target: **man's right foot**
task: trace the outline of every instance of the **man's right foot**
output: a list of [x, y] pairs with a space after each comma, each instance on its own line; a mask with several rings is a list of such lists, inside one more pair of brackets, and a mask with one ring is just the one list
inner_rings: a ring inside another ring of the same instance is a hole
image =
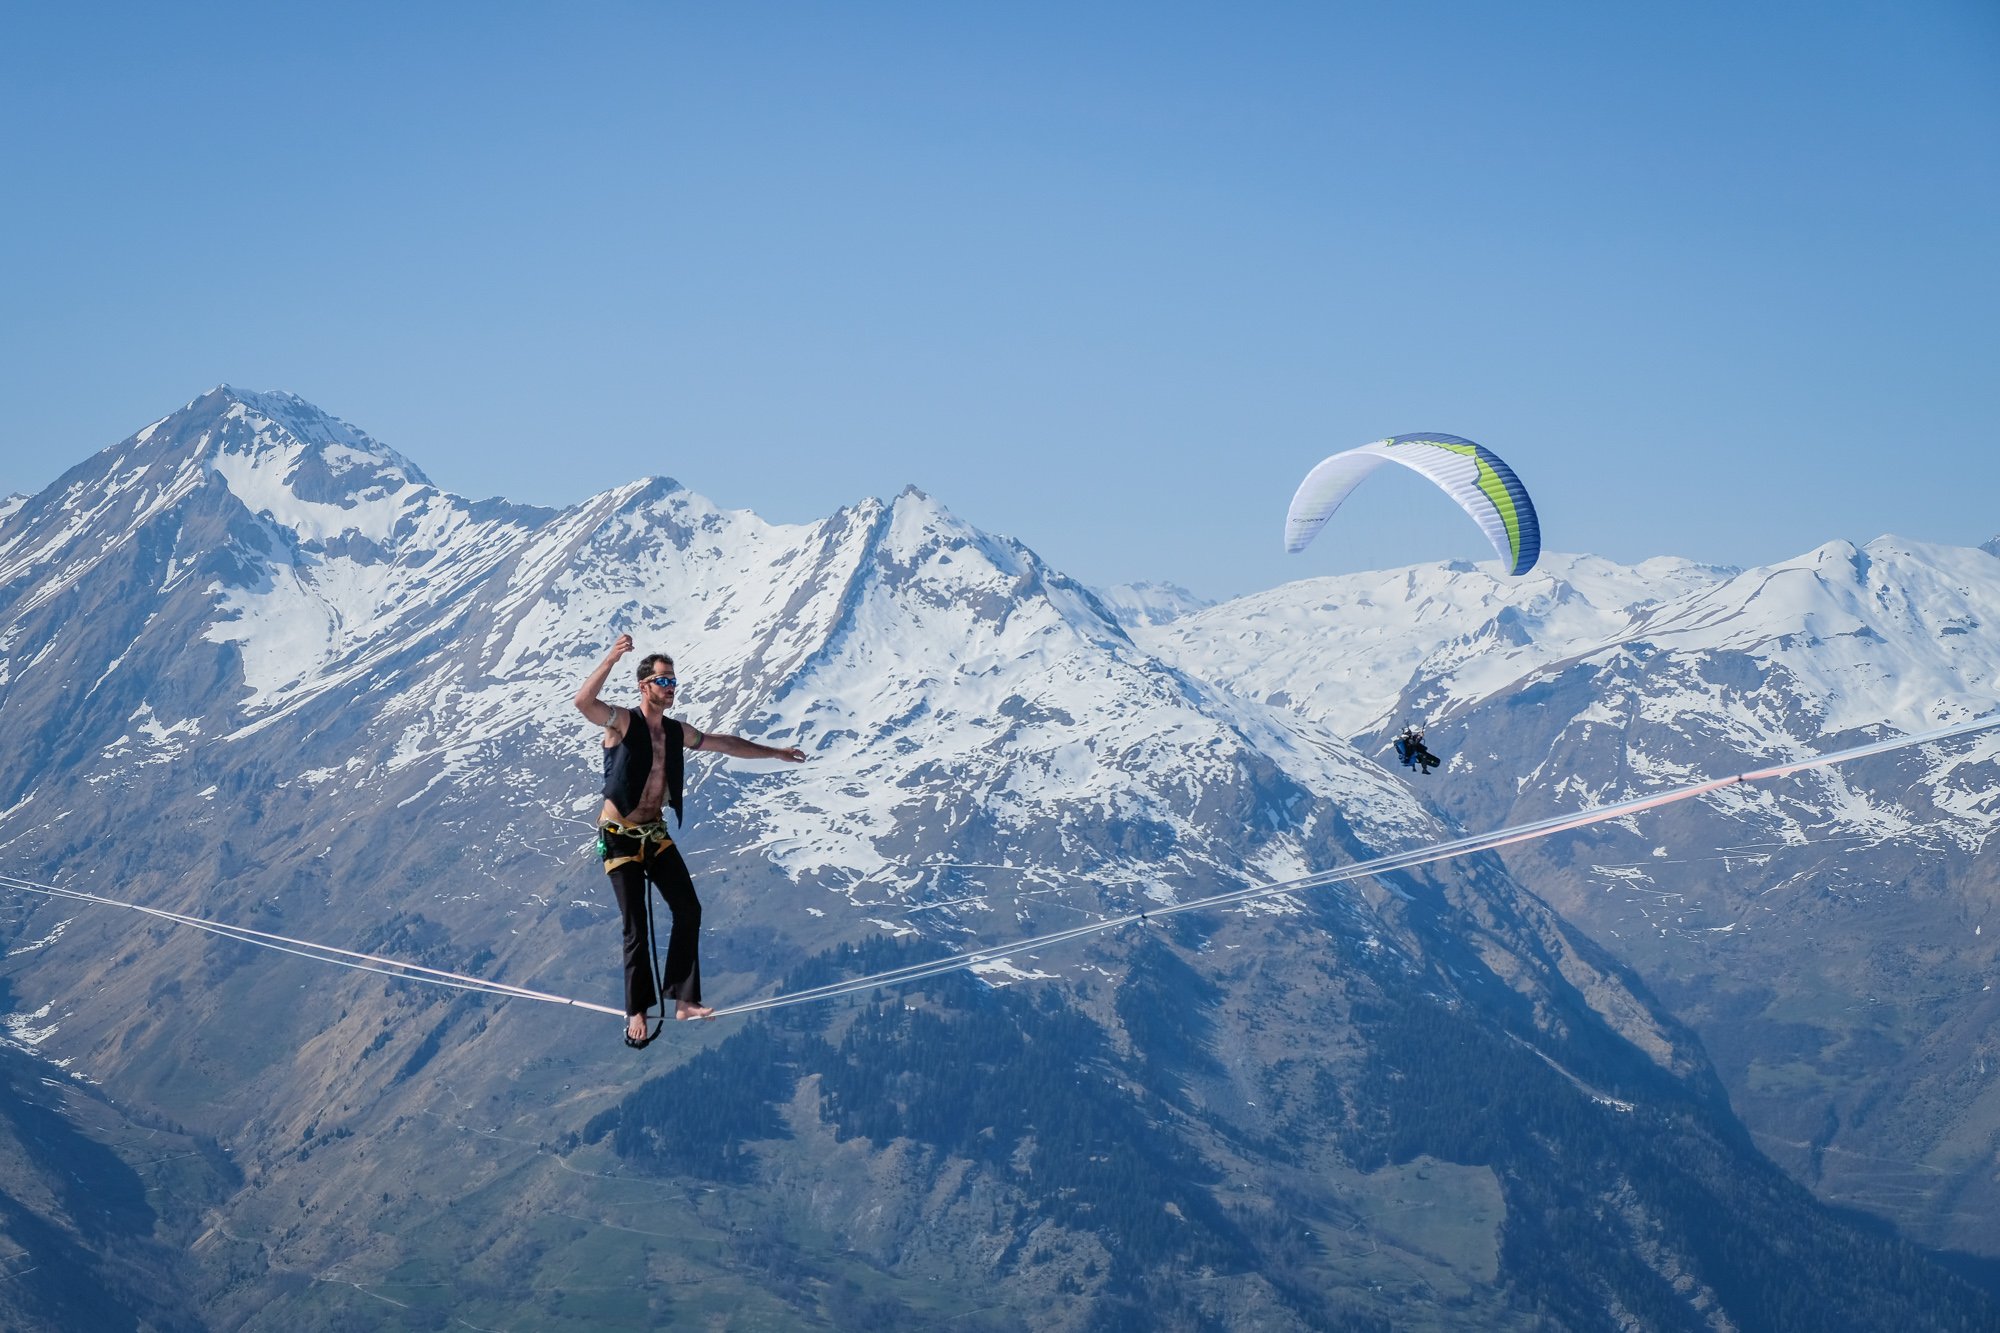
[[628, 1023], [626, 1031], [627, 1037], [634, 1041], [644, 1040], [647, 1035], [648, 1024], [646, 1016], [642, 1014], [628, 1016]]

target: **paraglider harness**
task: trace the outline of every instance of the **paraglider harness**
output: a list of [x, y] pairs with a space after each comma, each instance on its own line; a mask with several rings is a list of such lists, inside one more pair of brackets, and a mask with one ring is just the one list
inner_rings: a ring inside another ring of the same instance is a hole
[[1423, 742], [1424, 731], [1410, 726], [1396, 739], [1395, 746], [1400, 762], [1406, 767], [1418, 768], [1426, 776], [1441, 763], [1440, 759], [1426, 748]]
[[[607, 819], [599, 827], [596, 848], [607, 873], [628, 864], [643, 864], [651, 857], [673, 845], [671, 834], [663, 819], [633, 826]], [[664, 964], [657, 947], [653, 913], [653, 895], [649, 886], [642, 885], [645, 905], [647, 944], [653, 967], [656, 999], [660, 1012], [656, 1020], [650, 1012], [646, 1015], [648, 1028], [646, 1037], [635, 1039], [627, 1032], [624, 1037], [625, 1045], [642, 1050], [662, 1033], [666, 1021]]]

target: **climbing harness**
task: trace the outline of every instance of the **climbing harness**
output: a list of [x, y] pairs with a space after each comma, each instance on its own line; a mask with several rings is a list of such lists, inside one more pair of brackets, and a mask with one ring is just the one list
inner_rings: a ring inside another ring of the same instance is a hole
[[[662, 819], [642, 824], [630, 825], [608, 819], [600, 825], [596, 847], [607, 873], [628, 864], [644, 864], [649, 858], [674, 843], [670, 831]], [[613, 838], [636, 843], [636, 851], [613, 856]]]

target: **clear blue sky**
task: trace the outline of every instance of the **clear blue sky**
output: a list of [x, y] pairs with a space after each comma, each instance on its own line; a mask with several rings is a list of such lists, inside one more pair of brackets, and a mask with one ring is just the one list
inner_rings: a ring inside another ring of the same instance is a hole
[[1296, 480], [1324, 454], [1404, 430], [1468, 435], [1507, 456], [1537, 496], [1550, 549], [1753, 564], [1884, 533], [1970, 545], [2000, 533], [2000, 7], [1991, 0], [1771, 3], [804, 3], [61, 4], [0, 2], [0, 492], [40, 490], [69, 466], [219, 382], [298, 392], [405, 452], [450, 491], [558, 506], [639, 475], [668, 474], [724, 505], [798, 522], [914, 482], [981, 527], [1015, 536], [1089, 583], [1164, 578], [1217, 597], [1315, 574], [1488, 553], [1470, 523], [1402, 475], [1378, 478], [1303, 557], [1282, 555], [1280, 521]]

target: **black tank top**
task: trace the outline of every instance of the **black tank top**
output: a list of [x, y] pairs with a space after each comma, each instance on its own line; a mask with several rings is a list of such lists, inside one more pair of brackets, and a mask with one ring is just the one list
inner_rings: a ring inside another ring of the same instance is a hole
[[[633, 811], [641, 800], [653, 763], [650, 731], [642, 712], [627, 708], [628, 721], [619, 743], [604, 750], [604, 781], [602, 793], [622, 816]], [[666, 805], [674, 811], [677, 825], [683, 821], [684, 740], [680, 722], [671, 717], [662, 721], [663, 739], [667, 748], [664, 765]]]

